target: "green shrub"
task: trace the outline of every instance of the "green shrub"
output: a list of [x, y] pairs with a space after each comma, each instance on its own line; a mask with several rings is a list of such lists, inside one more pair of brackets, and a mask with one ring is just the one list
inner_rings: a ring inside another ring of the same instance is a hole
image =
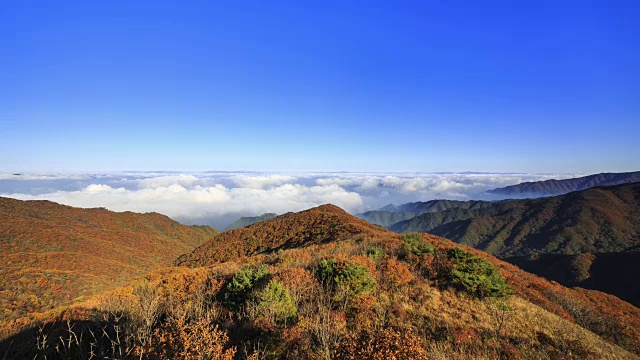
[[322, 260], [318, 266], [316, 273], [318, 280], [323, 283], [328, 284], [347, 291], [351, 295], [356, 296], [361, 293], [373, 290], [377, 284], [375, 280], [370, 273], [367, 267], [352, 262], [340, 263], [335, 260]]
[[275, 321], [275, 322], [280, 324], [295, 320], [297, 317], [297, 308], [293, 299], [286, 288], [278, 281], [272, 279], [264, 289], [257, 294], [257, 303], [259, 312], [264, 315], [269, 314]]
[[263, 265], [258, 268], [252, 267], [245, 267], [233, 276], [233, 278], [229, 281], [221, 292], [223, 304], [231, 309], [237, 310], [240, 306], [248, 300], [256, 286], [265, 282], [269, 278], [269, 273], [266, 265]]
[[493, 297], [503, 297], [512, 294], [513, 290], [506, 283], [505, 279], [493, 265], [485, 260], [477, 256], [456, 247], [448, 250], [447, 254], [449, 259], [453, 261], [451, 270], [448, 275], [448, 279], [452, 285], [478, 298]]
[[364, 255], [368, 257], [375, 262], [379, 262], [384, 257], [385, 253], [383, 248], [377, 245], [371, 245], [365, 250]]
[[407, 258], [410, 253], [416, 256], [421, 256], [427, 254], [433, 254], [435, 250], [434, 246], [430, 243], [424, 240], [420, 234], [414, 233], [410, 233], [412, 234], [407, 234], [402, 237], [403, 244], [400, 250], [400, 256], [403, 258]]

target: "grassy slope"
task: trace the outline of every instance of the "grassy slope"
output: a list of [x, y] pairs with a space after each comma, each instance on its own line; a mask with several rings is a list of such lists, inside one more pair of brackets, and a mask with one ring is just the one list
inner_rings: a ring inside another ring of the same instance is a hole
[[176, 265], [195, 266], [204, 266], [280, 249], [305, 247], [310, 245], [336, 241], [359, 234], [379, 235], [389, 233], [386, 229], [351, 216], [338, 207], [331, 205], [324, 205], [319, 207], [297, 213], [288, 213], [270, 220], [257, 223], [244, 228], [221, 232], [212, 239], [191, 252], [180, 257], [175, 263]]
[[22, 201], [0, 197], [0, 252], [2, 256], [0, 275], [3, 280], [0, 290], [1, 320], [15, 319], [31, 313], [48, 310], [58, 306], [70, 303], [80, 296], [87, 296], [123, 285], [130, 279], [138, 277], [147, 272], [170, 264], [175, 257], [201, 244], [216, 233], [214, 228], [182, 225], [158, 213], [139, 214], [130, 212], [117, 213], [102, 209], [80, 209], [45, 201]]
[[[362, 221], [351, 216], [335, 206], [324, 206], [299, 213], [289, 214], [242, 229], [221, 233], [209, 242], [194, 250], [192, 254], [182, 257], [177, 263], [193, 267], [206, 266], [227, 261], [246, 261], [248, 256], [260, 254], [271, 254], [279, 249], [298, 248], [305, 248], [356, 237], [363, 239], [386, 239], [397, 241], [398, 235]], [[499, 267], [519, 296], [551, 312], [571, 321], [580, 322], [598, 332], [596, 324], [586, 324], [592, 321], [583, 319], [589, 314], [599, 318], [606, 318], [616, 330], [618, 337], [627, 339], [628, 343], [640, 343], [640, 310], [632, 305], [610, 295], [595, 291], [583, 290], [572, 290], [529, 273], [480, 251], [469, 250], [488, 259]], [[449, 240], [433, 237], [428, 237], [432, 242], [452, 244]]]
[[[483, 258], [495, 265], [517, 293], [505, 302], [511, 310], [502, 313], [496, 301], [476, 299], [425, 276], [422, 261], [406, 262], [398, 257], [402, 236], [353, 217], [336, 207], [328, 205], [298, 213], [285, 215], [241, 229], [221, 233], [178, 261], [184, 266], [157, 270], [145, 276], [147, 280], [139, 281], [111, 293], [51, 314], [40, 319], [71, 319], [78, 332], [98, 315], [110, 314], [114, 306], [125, 310], [133, 320], [144, 315], [139, 312], [151, 292], [139, 290], [150, 285], [163, 313], [153, 325], [158, 336], [146, 341], [144, 346], [133, 344], [135, 351], [166, 349], [168, 338], [173, 346], [195, 346], [206, 339], [194, 332], [201, 318], [230, 337], [221, 344], [226, 348], [235, 347], [237, 359], [256, 351], [274, 355], [287, 353], [295, 358], [322, 357], [326, 348], [317, 336], [329, 341], [329, 348], [339, 352], [360, 351], [360, 358], [387, 357], [400, 351], [411, 354], [411, 358], [483, 359], [496, 358], [636, 359], [640, 351], [640, 310], [616, 297], [595, 291], [567, 288], [526, 272], [481, 251], [462, 246], [465, 250]], [[272, 278], [277, 279], [295, 296], [298, 310], [297, 320], [285, 323], [275, 323], [272, 318], [259, 311], [230, 311], [217, 301], [221, 290], [234, 274], [247, 264], [267, 266]], [[361, 264], [370, 270], [377, 283], [375, 290], [344, 306], [339, 302], [327, 307], [323, 300], [332, 298], [312, 276], [321, 259], [335, 259]], [[30, 354], [36, 330], [27, 328], [0, 342], [0, 353], [13, 343], [9, 357]], [[443, 250], [458, 245], [445, 239], [423, 233], [422, 239]], [[382, 258], [373, 259], [362, 255], [372, 246], [383, 249]], [[48, 350], [52, 351], [58, 338], [53, 336]]]
[[[167, 319], [156, 324], [160, 336], [150, 342], [151, 349], [166, 348], [166, 339], [177, 335], [183, 345], [204, 340], [171, 326], [171, 321], [187, 321], [187, 330], [203, 317], [230, 337], [220, 346], [235, 347], [237, 358], [250, 354], [278, 356], [287, 353], [294, 358], [322, 357], [326, 348], [339, 352], [359, 351], [359, 358], [387, 357], [393, 354], [408, 353], [414, 358], [447, 359], [491, 359], [495, 358], [636, 359], [640, 349], [640, 310], [612, 296], [593, 291], [567, 288], [523, 271], [480, 251], [462, 246], [466, 250], [486, 259], [496, 266], [517, 293], [505, 302], [510, 310], [501, 313], [496, 302], [490, 299], [479, 300], [424, 277], [421, 264], [402, 261], [396, 256], [402, 243], [400, 235], [364, 223], [331, 206], [318, 208], [253, 225], [247, 230], [220, 234], [210, 242], [228, 248], [241, 247], [245, 235], [264, 236], [259, 254], [250, 243], [248, 249], [227, 255], [210, 251], [206, 244], [195, 250], [189, 261], [182, 263], [192, 266], [160, 269], [145, 276], [160, 302], [171, 305], [162, 307]], [[227, 281], [246, 264], [267, 266], [272, 277], [281, 281], [291, 294], [296, 294], [298, 313], [297, 320], [283, 324], [274, 323], [271, 318], [249, 311], [232, 312], [215, 301]], [[328, 308], [321, 302], [328, 294], [313, 278], [314, 269], [322, 259], [340, 259], [365, 265], [378, 282], [375, 291], [344, 307], [338, 302]], [[64, 312], [60, 319], [87, 320], [119, 303], [135, 318], [140, 308], [140, 281], [115, 292], [75, 306]], [[11, 341], [15, 342], [13, 351], [19, 354], [21, 342], [36, 336], [34, 330], [26, 330], [0, 343], [0, 351]], [[422, 234], [423, 240], [443, 249], [459, 245], [443, 238]], [[383, 257], [374, 260], [363, 255], [372, 244], [383, 249]], [[318, 336], [328, 341], [328, 345], [318, 341]]]

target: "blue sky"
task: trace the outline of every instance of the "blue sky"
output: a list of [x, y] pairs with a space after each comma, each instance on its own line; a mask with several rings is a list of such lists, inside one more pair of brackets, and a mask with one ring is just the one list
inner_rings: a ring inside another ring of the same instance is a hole
[[638, 1], [446, 1], [376, 1], [265, 2], [59, 1], [19, 1], [4, 2], [0, 18], [0, 171], [186, 170], [331, 171], [466, 171], [581, 172], [640, 170], [640, 14]]

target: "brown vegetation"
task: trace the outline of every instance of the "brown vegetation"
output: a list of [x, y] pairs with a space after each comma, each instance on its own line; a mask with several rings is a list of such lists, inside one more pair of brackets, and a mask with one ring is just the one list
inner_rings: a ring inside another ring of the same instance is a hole
[[[458, 245], [448, 240], [424, 234], [405, 237], [365, 224], [334, 207], [326, 206], [299, 213], [249, 226], [252, 234], [265, 234], [266, 238], [260, 241], [261, 251], [255, 251], [255, 244], [228, 254], [212, 250], [213, 244], [221, 244], [224, 237], [219, 236], [182, 259], [192, 267], [178, 267], [156, 270], [126, 287], [68, 309], [39, 328], [27, 329], [0, 342], [0, 353], [13, 357], [77, 358], [66, 354], [138, 359], [168, 358], [247, 359], [470, 359], [637, 359], [638, 355], [640, 310], [614, 297], [593, 291], [566, 288], [523, 271], [480, 251]], [[222, 248], [242, 247], [242, 236], [229, 236], [231, 245]], [[280, 235], [273, 229], [285, 229]]]
[[370, 236], [389, 233], [385, 229], [354, 217], [334, 205], [325, 205], [297, 213], [288, 213], [273, 219], [253, 224], [247, 227], [223, 232], [190, 253], [180, 257], [174, 265], [195, 266], [205, 266], [217, 263], [262, 253], [266, 253], [282, 249], [300, 248], [312, 245], [342, 240], [358, 235], [366, 235]]
[[117, 213], [102, 209], [80, 209], [45, 201], [23, 201], [0, 197], [0, 252], [2, 256], [0, 267], [0, 276], [3, 280], [0, 286], [0, 321], [14, 320], [27, 315], [52, 309], [122, 285], [154, 269], [169, 265], [172, 259], [200, 244], [217, 233], [212, 227], [185, 226], [157, 213], [139, 214], [129, 212]]

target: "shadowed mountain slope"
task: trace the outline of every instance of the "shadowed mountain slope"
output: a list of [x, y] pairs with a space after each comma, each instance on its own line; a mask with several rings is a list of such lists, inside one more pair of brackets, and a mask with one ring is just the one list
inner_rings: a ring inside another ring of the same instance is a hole
[[640, 182], [640, 171], [636, 172], [618, 173], [601, 173], [578, 178], [559, 180], [550, 180], [534, 182], [527, 182], [515, 185], [489, 190], [488, 193], [500, 195], [515, 198], [521, 198], [551, 196], [560, 195], [575, 191], [583, 190], [594, 187], [603, 186], [609, 186], [636, 182]]
[[479, 210], [453, 209], [435, 213], [426, 213], [409, 220], [394, 224], [389, 229], [398, 232], [427, 232], [448, 238], [454, 241], [480, 249], [501, 257], [518, 256], [536, 253], [573, 254], [607, 252], [620, 252], [634, 249], [640, 245], [640, 183], [607, 187], [599, 187], [555, 197], [494, 202]]
[[76, 208], [47, 201], [23, 201], [7, 198], [0, 198], [0, 252], [2, 256], [0, 267], [0, 304], [3, 311], [0, 319], [13, 319], [35, 312], [45, 311], [61, 305], [70, 303], [79, 297], [90, 295], [125, 284], [127, 280], [138, 277], [147, 272], [170, 264], [175, 257], [194, 248], [213, 236], [218, 231], [208, 226], [186, 226], [157, 213], [140, 214], [129, 212], [114, 212], [99, 208], [89, 209]]
[[618, 296], [622, 299], [640, 307], [640, 251], [630, 251], [618, 253], [585, 253], [577, 255], [547, 254], [535, 254], [528, 256], [513, 257], [504, 259], [529, 272], [537, 274], [546, 278], [555, 280], [567, 286], [594, 289]]
[[278, 216], [277, 214], [273, 213], [266, 213], [259, 216], [249, 217], [242, 217], [230, 225], [224, 230], [231, 230], [241, 228], [258, 222], [274, 218]]

